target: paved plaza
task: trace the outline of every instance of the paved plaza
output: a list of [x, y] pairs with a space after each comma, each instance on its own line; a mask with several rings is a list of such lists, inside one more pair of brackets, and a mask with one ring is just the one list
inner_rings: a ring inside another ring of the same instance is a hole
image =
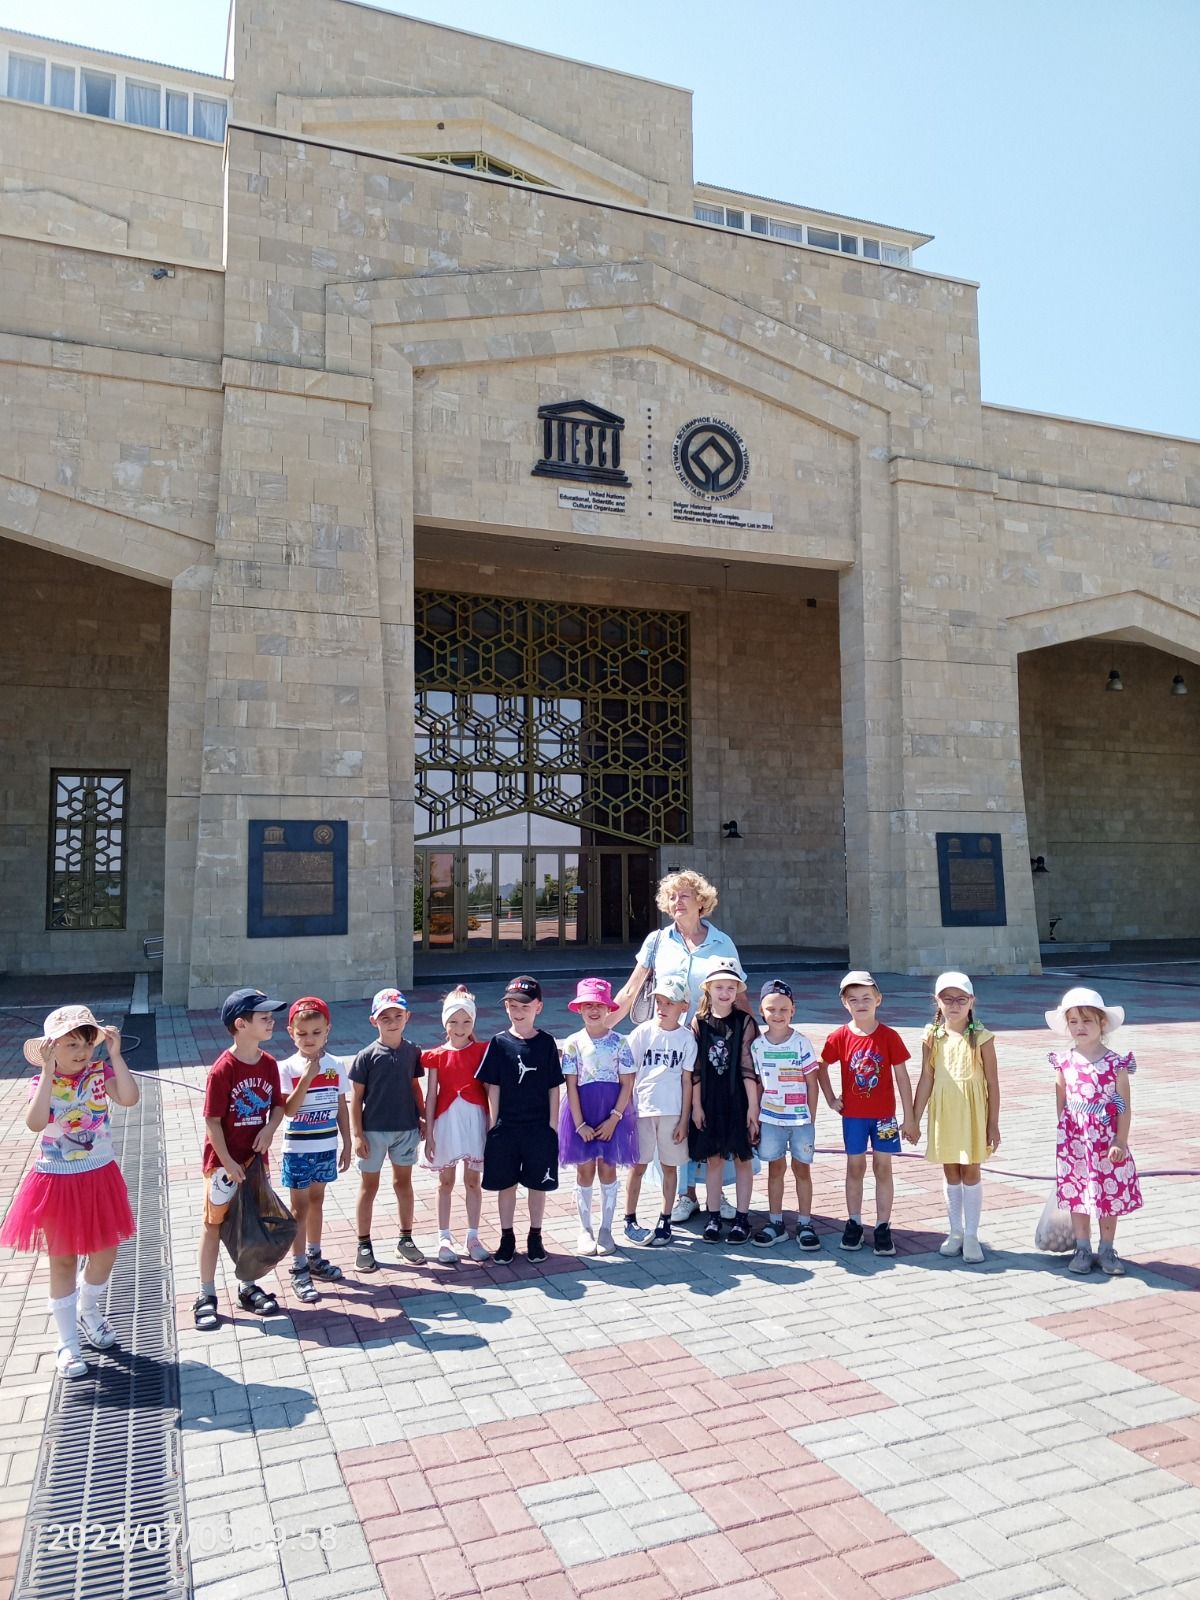
[[[387, 1596], [391, 1600], [573, 1600], [619, 1589], [623, 1600], [710, 1596], [722, 1600], [851, 1600], [1200, 1596], [1200, 1185], [1200, 1143], [1189, 1129], [1196, 1092], [1197, 973], [1173, 968], [1097, 973], [1091, 980], [1130, 1011], [1126, 1038], [1138, 1057], [1131, 1142], [1144, 1176], [1145, 1209], [1117, 1231], [1129, 1276], [1074, 1278], [1031, 1244], [1052, 1166], [1055, 1105], [1042, 1013], [1073, 980], [1064, 975], [981, 982], [980, 1016], [998, 1031], [1003, 1144], [985, 1181], [982, 1267], [943, 1259], [940, 1172], [917, 1156], [897, 1163], [894, 1260], [840, 1252], [842, 1162], [835, 1117], [820, 1111], [815, 1185], [821, 1253], [705, 1245], [689, 1225], [670, 1249], [623, 1248], [617, 1259], [577, 1259], [569, 1180], [550, 1203], [544, 1266], [398, 1265], [390, 1193], [382, 1186], [374, 1234], [383, 1269], [371, 1278], [353, 1273], [355, 1174], [340, 1179], [327, 1196], [325, 1251], [347, 1271], [314, 1305], [298, 1304], [283, 1274], [274, 1284], [283, 1314], [264, 1321], [232, 1309], [231, 1279], [221, 1285], [222, 1329], [204, 1336], [192, 1330], [203, 1067], [225, 1043], [215, 1017], [169, 1008], [128, 1025], [156, 1026], [167, 1163], [191, 1584], [201, 1600], [333, 1600]], [[0, 1595], [10, 1593], [46, 1414], [60, 1403], [49, 1340], [44, 1265], [2, 1253]], [[30, 1159], [18, 1041], [31, 1030], [10, 1010], [0, 1014], [4, 1205]], [[797, 1020], [818, 1044], [839, 1019], [835, 975], [816, 972], [797, 981]], [[882, 1018], [897, 1026], [915, 1053], [928, 1011], [924, 982], [883, 978]], [[334, 1006], [333, 1049], [349, 1054], [370, 1040], [365, 1003]], [[436, 1043], [441, 987], [415, 990], [411, 1038]], [[433, 1178], [419, 1174], [416, 1237], [431, 1256], [436, 1248]], [[563, 1036], [570, 981], [550, 983], [545, 1023]], [[480, 1032], [502, 1026], [499, 983], [480, 985]], [[484, 1239], [496, 1242], [494, 1202], [485, 1198]], [[765, 1206], [765, 1172], [755, 1182], [755, 1210]], [[648, 1178], [642, 1220], [656, 1204]], [[106, 1018], [125, 1009], [100, 996]]]

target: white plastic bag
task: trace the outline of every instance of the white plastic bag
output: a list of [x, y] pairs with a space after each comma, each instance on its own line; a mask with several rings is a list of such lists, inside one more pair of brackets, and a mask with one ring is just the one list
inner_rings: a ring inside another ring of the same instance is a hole
[[1049, 1253], [1064, 1254], [1073, 1251], [1075, 1243], [1070, 1213], [1059, 1208], [1055, 1185], [1051, 1189], [1035, 1230], [1034, 1243], [1036, 1248]]

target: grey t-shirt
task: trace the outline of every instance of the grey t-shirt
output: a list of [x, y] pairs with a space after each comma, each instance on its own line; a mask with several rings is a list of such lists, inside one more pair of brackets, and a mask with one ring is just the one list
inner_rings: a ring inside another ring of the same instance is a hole
[[423, 1076], [420, 1048], [403, 1039], [395, 1049], [377, 1041], [357, 1054], [349, 1072], [351, 1083], [364, 1085], [362, 1124], [364, 1132], [400, 1132], [418, 1129], [419, 1121], [413, 1086], [414, 1080]]

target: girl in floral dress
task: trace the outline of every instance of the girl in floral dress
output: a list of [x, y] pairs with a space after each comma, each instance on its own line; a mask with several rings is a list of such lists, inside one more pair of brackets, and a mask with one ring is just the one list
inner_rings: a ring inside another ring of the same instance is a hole
[[[1131, 1118], [1130, 1079], [1137, 1067], [1132, 1053], [1120, 1054], [1110, 1048], [1106, 1038], [1124, 1023], [1124, 1008], [1106, 1004], [1097, 991], [1081, 987], [1068, 990], [1056, 1010], [1045, 1013], [1048, 1027], [1071, 1038], [1069, 1050], [1050, 1053], [1049, 1060], [1055, 1071], [1059, 1121], [1056, 1154], [1056, 1187], [1059, 1207], [1071, 1213], [1076, 1246], [1068, 1270], [1086, 1275], [1096, 1263], [1109, 1275], [1124, 1275], [1125, 1267], [1115, 1253], [1115, 1235], [1118, 1218], [1143, 1206], [1134, 1159], [1128, 1143]], [[1093, 1259], [1089, 1219], [1098, 1217], [1100, 1238], [1098, 1257]]]

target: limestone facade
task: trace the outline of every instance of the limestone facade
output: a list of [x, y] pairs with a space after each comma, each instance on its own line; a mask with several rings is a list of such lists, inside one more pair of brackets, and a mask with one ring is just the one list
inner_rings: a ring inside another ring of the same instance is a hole
[[[1195, 699], [1140, 705], [1131, 688], [1200, 663], [1200, 444], [982, 405], [973, 283], [700, 222], [692, 216], [691, 103], [686, 92], [334, 0], [244, 0], [231, 26], [232, 112], [224, 151], [202, 142], [0, 99], [0, 142], [19, 151], [15, 206], [0, 201], [0, 280], [15, 321], [0, 335], [0, 535], [156, 586], [169, 621], [169, 660], [143, 663], [164, 696], [164, 985], [198, 1005], [245, 981], [367, 995], [412, 970], [414, 586], [687, 609], [691, 617], [693, 843], [670, 849], [716, 876], [734, 936], [755, 942], [846, 944], [855, 964], [932, 973], [947, 964], [1000, 972], [1038, 968], [1038, 894], [1030, 854], [1045, 854], [1071, 930], [1199, 933], [1193, 892], [1152, 928], [1153, 901], [1134, 914], [1088, 871], [1087, 844], [1118, 833], [1112, 810], [1130, 786], [1094, 777], [1113, 739], [1122, 769], [1158, 773], [1179, 740], [1171, 792], [1194, 875], [1183, 775], [1196, 755]], [[344, 819], [349, 825], [349, 930], [343, 937], [247, 937], [248, 822]], [[539, 407], [575, 399], [624, 417], [629, 479], [622, 513], [579, 509], [530, 471], [540, 453]], [[692, 418], [713, 416], [746, 442], [751, 470], [724, 526], [679, 519], [696, 501], [672, 465], [672, 441]], [[1003, 926], [943, 927], [935, 836], [1000, 834], [1008, 921]], [[1095, 659], [1155, 657], [1154, 673], [1130, 669], [1123, 719], [1114, 724]], [[69, 953], [46, 956], [35, 904], [5, 960], [83, 970]], [[1139, 871], [1156, 840], [1132, 819], [1115, 874]], [[1065, 802], [1062, 786], [1087, 787], [1095, 805]], [[486, 157], [490, 172], [428, 159]], [[737, 817], [743, 839], [725, 842], [721, 824]]]

